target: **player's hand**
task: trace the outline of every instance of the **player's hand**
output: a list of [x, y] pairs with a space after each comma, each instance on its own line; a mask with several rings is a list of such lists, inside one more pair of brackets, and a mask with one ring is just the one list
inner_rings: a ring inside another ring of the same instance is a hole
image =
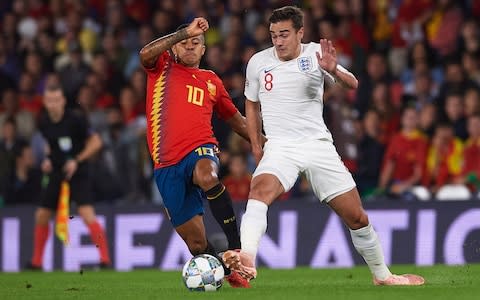
[[263, 156], [263, 147], [257, 146], [253, 146], [252, 144], [252, 153], [254, 157], [256, 164], [257, 165], [258, 165]]
[[191, 37], [203, 34], [204, 32], [208, 30], [209, 26], [208, 22], [205, 18], [201, 17], [197, 18], [195, 18], [186, 29], [187, 33], [188, 33], [189, 37]]
[[70, 159], [65, 162], [63, 170], [65, 172], [65, 176], [67, 180], [70, 180], [76, 171], [78, 167], [78, 165], [77, 161], [73, 159]]
[[53, 169], [51, 161], [49, 158], [45, 158], [42, 162], [41, 165], [41, 169], [43, 173], [50, 173], [52, 170]]
[[321, 68], [328, 72], [334, 75], [336, 70], [337, 64], [336, 51], [331, 41], [326, 39], [321, 39], [320, 42], [321, 49], [321, 53], [317, 52], [316, 53], [317, 59], [319, 64]]

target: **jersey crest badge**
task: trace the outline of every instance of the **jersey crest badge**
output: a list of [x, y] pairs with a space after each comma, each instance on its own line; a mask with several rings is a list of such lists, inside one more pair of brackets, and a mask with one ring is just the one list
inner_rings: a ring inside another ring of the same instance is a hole
[[307, 72], [311, 70], [313, 66], [312, 62], [312, 58], [310, 57], [301, 57], [297, 59], [299, 69], [303, 72]]
[[209, 79], [207, 82], [207, 88], [211, 96], [216, 96], [216, 86], [214, 84], [213, 85]]

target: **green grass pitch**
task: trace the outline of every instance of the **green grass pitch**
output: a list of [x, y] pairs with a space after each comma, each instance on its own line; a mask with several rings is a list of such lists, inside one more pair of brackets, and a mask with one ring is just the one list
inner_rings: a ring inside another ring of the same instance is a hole
[[348, 269], [320, 269], [298, 268], [290, 270], [280, 270], [260, 269], [258, 278], [252, 282], [253, 289], [233, 289], [226, 283], [217, 293], [189, 292], [183, 285], [180, 271], [172, 272], [164, 272], [157, 270], [138, 270], [130, 272], [94, 271], [85, 270], [82, 274], [58, 272], [46, 273], [37, 272], [5, 273], [0, 274], [0, 299], [113, 299], [117, 300], [124, 299], [233, 299], [251, 300], [260, 299], [326, 299], [366, 300], [381, 299], [423, 300], [427, 299], [442, 300], [480, 299], [480, 264], [452, 267], [442, 266], [425, 267], [403, 266], [392, 266], [394, 273], [418, 273], [426, 278], [426, 285], [419, 287], [376, 287], [372, 285], [368, 270], [365, 266]]

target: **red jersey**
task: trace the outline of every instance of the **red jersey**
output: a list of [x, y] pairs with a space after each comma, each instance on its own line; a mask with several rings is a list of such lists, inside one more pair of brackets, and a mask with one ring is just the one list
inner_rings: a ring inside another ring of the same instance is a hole
[[413, 175], [415, 165], [419, 166], [423, 169], [425, 162], [427, 151], [427, 146], [428, 146], [426, 138], [420, 133], [417, 131], [407, 136], [401, 132], [392, 137], [390, 141], [384, 158], [384, 162], [390, 160], [394, 161], [395, 165], [394, 171], [392, 176], [392, 180], [398, 180], [402, 181], [407, 179]]
[[197, 147], [205, 143], [218, 144], [213, 134], [211, 122], [212, 114], [214, 110], [222, 120], [228, 120], [238, 111], [226, 91], [220, 78], [213, 71], [187, 67], [175, 62], [169, 52], [165, 51], [157, 60], [155, 68], [147, 69], [147, 91], [146, 102], [147, 136], [148, 145], [155, 169], [176, 164]]
[[243, 177], [239, 178], [235, 178], [232, 176], [227, 176], [221, 181], [224, 185], [229, 193], [232, 201], [237, 202], [243, 202], [248, 200], [249, 190], [250, 192], [251, 175], [249, 174]]
[[478, 140], [469, 139], [466, 144], [464, 151], [464, 161], [462, 173], [463, 175], [467, 175], [470, 173], [475, 173], [480, 179], [480, 139]]

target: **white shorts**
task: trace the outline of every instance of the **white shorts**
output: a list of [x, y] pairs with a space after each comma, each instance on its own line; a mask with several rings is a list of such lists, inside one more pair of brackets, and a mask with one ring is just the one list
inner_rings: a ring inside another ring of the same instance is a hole
[[341, 160], [334, 145], [330, 140], [323, 139], [288, 144], [269, 141], [264, 145], [264, 154], [260, 162], [253, 175], [253, 177], [263, 174], [271, 174], [276, 176], [286, 191], [290, 190], [296, 182], [300, 172], [304, 172], [311, 185], [314, 192], [320, 201], [329, 201], [337, 196], [352, 190], [356, 185], [350, 173]]

